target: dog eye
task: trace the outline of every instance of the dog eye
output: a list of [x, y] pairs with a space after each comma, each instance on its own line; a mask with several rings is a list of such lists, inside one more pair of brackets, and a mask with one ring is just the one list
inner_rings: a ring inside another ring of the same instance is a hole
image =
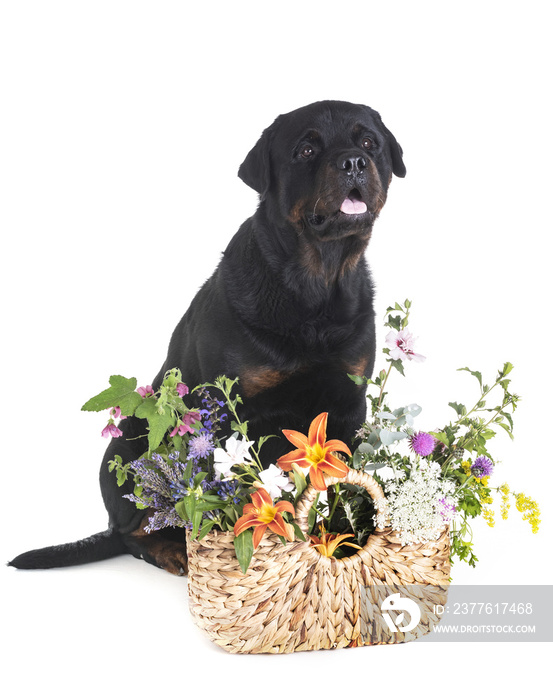
[[307, 159], [311, 157], [314, 153], [314, 151], [312, 147], [308, 145], [304, 146], [300, 152], [300, 156], [305, 159]]
[[369, 150], [371, 149], [373, 145], [373, 141], [370, 138], [366, 137], [362, 140], [362, 146], [365, 150]]

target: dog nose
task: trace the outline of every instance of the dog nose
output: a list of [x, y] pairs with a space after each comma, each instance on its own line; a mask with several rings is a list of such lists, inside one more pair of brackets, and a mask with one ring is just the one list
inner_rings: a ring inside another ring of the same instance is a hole
[[342, 156], [338, 159], [337, 164], [338, 169], [346, 171], [349, 174], [359, 173], [363, 171], [367, 166], [366, 159], [362, 156], [347, 154], [348, 155]]

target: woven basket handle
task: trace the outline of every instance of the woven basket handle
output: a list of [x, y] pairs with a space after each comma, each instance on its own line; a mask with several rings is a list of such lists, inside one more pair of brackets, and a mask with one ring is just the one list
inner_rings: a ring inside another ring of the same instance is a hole
[[[325, 476], [325, 482], [328, 487], [337, 483], [345, 483], [354, 484], [365, 488], [373, 500], [379, 514], [386, 514], [387, 510], [387, 502], [381, 487], [372, 476], [365, 472], [349, 469], [345, 477], [341, 478], [331, 477]], [[308, 513], [316, 498], [319, 492], [309, 485], [302, 494], [295, 508], [295, 520], [303, 534], [307, 536], [308, 530]]]

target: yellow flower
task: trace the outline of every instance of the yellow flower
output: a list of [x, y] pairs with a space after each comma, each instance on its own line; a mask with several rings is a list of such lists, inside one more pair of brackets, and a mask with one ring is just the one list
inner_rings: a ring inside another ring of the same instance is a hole
[[509, 498], [510, 490], [508, 484], [504, 482], [499, 488], [501, 495], [502, 500], [501, 509], [501, 514], [502, 518], [506, 520], [508, 518], [508, 514], [510, 507]]
[[490, 527], [494, 527], [495, 523], [494, 516], [494, 512], [487, 508], [483, 508], [482, 511], [482, 516]]
[[340, 544], [347, 545], [354, 548], [361, 549], [358, 545], [348, 542], [344, 542], [345, 538], [354, 537], [354, 534], [346, 534], [336, 535], [327, 533], [323, 525], [321, 523], [319, 537], [312, 535], [309, 536], [312, 542], [312, 546], [319, 551], [320, 554], [329, 557], [333, 557], [335, 551]]
[[512, 493], [515, 497], [515, 503], [518, 511], [523, 513], [523, 520], [528, 520], [531, 526], [533, 533], [537, 533], [539, 529], [539, 525], [541, 521], [539, 517], [541, 513], [538, 505], [536, 501], [528, 497], [524, 493], [516, 494]]

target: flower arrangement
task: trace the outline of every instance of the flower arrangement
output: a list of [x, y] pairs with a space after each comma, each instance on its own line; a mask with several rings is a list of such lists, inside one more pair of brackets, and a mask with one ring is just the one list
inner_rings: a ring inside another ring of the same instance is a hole
[[[148, 450], [139, 458], [125, 465], [118, 455], [110, 464], [120, 486], [132, 477], [135, 489], [124, 496], [134, 502], [137, 508], [152, 510], [147, 532], [169, 527], [188, 527], [191, 539], [203, 539], [211, 530], [234, 531], [234, 548], [243, 573], [247, 571], [254, 553], [268, 529], [279, 536], [283, 543], [306, 537], [293, 520], [298, 499], [309, 483], [319, 493], [309, 513], [309, 543], [324, 556], [347, 556], [364, 545], [373, 530], [390, 524], [405, 545], [434, 541], [449, 527], [452, 557], [476, 565], [470, 521], [480, 515], [493, 526], [493, 492], [501, 497], [501, 517], [507, 518], [511, 500], [536, 532], [540, 523], [538, 503], [521, 493], [512, 493], [507, 483], [493, 488], [489, 482], [497, 467], [487, 445], [501, 427], [512, 439], [513, 417], [519, 397], [509, 392], [511, 364], [506, 362], [491, 385], [484, 384], [481, 373], [463, 368], [478, 380], [480, 394], [471, 409], [452, 401], [456, 419], [437, 430], [425, 431], [415, 429], [415, 420], [423, 410], [416, 403], [392, 409], [386, 389], [392, 369], [404, 376], [404, 362], [422, 362], [425, 358], [414, 351], [415, 340], [408, 328], [410, 301], [387, 308], [385, 325], [389, 330], [384, 351], [388, 367], [373, 379], [351, 375], [350, 380], [367, 387], [368, 417], [356, 436], [358, 443], [353, 453], [344, 442], [326, 438], [328, 413], [314, 417], [307, 436], [292, 429], [282, 431], [294, 449], [267, 467], [260, 462], [260, 451], [268, 435], [255, 443], [248, 439], [248, 426], [239, 416], [240, 397], [236, 392], [237, 379], [223, 377], [189, 390], [177, 368], [167, 372], [159, 389], [137, 386], [137, 380], [115, 375], [110, 378], [110, 387], [85, 403], [83, 411], [109, 410], [108, 422], [101, 435], [118, 438], [123, 434], [115, 422], [126, 416], [135, 416], [147, 422]], [[352, 484], [338, 483], [327, 489], [324, 476], [343, 477], [350, 469], [370, 472], [378, 482], [386, 495], [385, 503], [374, 503], [366, 491]], [[490, 408], [487, 403], [492, 394], [499, 394]]]

